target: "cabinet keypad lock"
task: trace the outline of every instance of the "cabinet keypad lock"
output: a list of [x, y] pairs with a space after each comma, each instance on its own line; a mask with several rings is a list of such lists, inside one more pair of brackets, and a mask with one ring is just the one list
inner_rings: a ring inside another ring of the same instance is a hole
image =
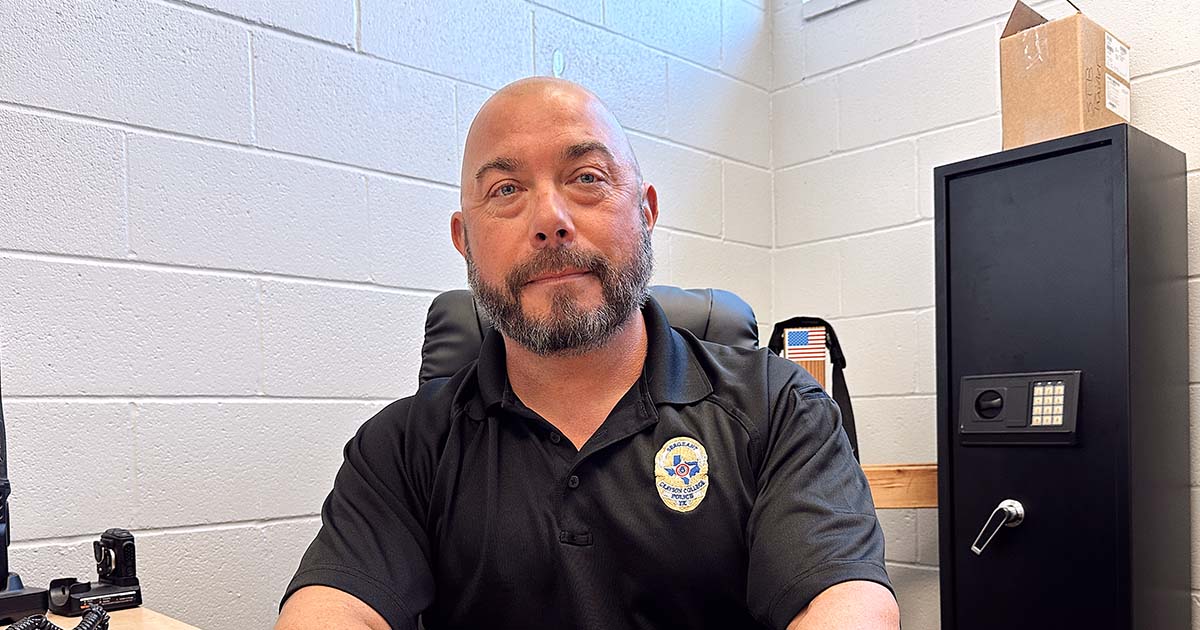
[[1010, 499], [1005, 499], [994, 510], [981, 531], [971, 546], [971, 550], [977, 555], [981, 555], [985, 548], [1000, 529], [1005, 526], [1010, 527], [1015, 527], [1021, 524], [1024, 518], [1024, 508], [1020, 502]]
[[958, 436], [961, 444], [994, 446], [1055, 445], [1073, 445], [1077, 443], [1078, 405], [1082, 370], [1019, 373], [963, 376], [959, 383]]

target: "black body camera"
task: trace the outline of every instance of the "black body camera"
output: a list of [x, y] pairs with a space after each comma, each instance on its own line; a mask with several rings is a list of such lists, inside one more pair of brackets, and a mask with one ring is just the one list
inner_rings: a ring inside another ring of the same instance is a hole
[[140, 606], [142, 602], [140, 584], [136, 574], [136, 560], [134, 538], [129, 531], [122, 529], [108, 529], [93, 544], [99, 582], [80, 582], [73, 578], [60, 578], [51, 581], [49, 592], [49, 610], [64, 616], [82, 616], [94, 605], [98, 604], [108, 611], [118, 610]]
[[100, 536], [100, 540], [93, 543], [94, 553], [97, 565], [97, 571], [100, 582], [121, 586], [139, 585], [136, 575], [136, 563], [134, 539], [129, 531], [122, 529], [108, 529]]

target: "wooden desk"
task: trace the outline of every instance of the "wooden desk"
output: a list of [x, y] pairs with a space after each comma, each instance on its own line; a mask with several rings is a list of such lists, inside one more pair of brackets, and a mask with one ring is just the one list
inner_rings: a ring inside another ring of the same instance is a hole
[[[143, 607], [110, 612], [110, 630], [200, 630], [192, 626], [178, 621]], [[64, 617], [53, 614], [48, 614], [47, 619], [67, 630], [74, 628], [81, 621], [83, 617]]]

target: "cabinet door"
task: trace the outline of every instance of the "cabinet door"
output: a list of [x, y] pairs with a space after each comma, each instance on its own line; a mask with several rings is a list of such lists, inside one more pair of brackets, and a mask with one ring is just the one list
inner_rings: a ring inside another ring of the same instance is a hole
[[[1128, 620], [1127, 586], [1119, 579], [1126, 527], [1118, 496], [1124, 496], [1127, 413], [1127, 293], [1122, 148], [1106, 141], [949, 176], [945, 185], [945, 303], [949, 345], [940, 386], [950, 392], [949, 412], [940, 421], [950, 423], [952, 517], [950, 546], [955, 595], [954, 629], [969, 630], [1061, 628], [1122, 629]], [[958, 433], [959, 383], [962, 376], [1081, 369], [1076, 439], [1074, 445], [963, 445]], [[980, 555], [970, 547], [994, 510], [1005, 498], [1021, 502], [1025, 513], [1021, 525], [1001, 528]]]

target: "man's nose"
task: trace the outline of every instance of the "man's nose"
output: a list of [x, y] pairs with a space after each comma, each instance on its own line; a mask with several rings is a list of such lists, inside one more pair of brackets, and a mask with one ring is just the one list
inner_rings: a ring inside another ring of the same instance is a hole
[[570, 212], [564, 200], [556, 190], [551, 189], [540, 193], [536, 196], [534, 212], [531, 229], [532, 244], [535, 248], [556, 247], [572, 243], [575, 237], [575, 228], [571, 219]]

